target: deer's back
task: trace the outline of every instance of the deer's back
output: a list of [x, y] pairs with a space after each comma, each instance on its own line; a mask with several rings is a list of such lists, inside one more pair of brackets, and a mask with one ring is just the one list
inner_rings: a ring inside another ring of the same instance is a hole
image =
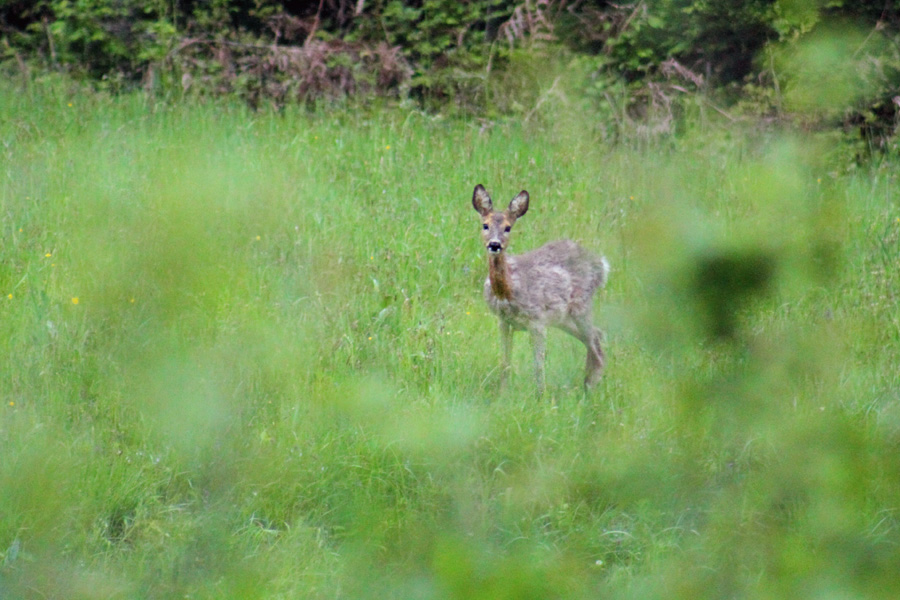
[[608, 268], [604, 259], [586, 250], [571, 240], [557, 240], [527, 253], [507, 257], [512, 291], [512, 299], [504, 302], [492, 294], [489, 280], [485, 286], [485, 297], [493, 310], [514, 324], [525, 327], [529, 321], [542, 321], [548, 323], [562, 320], [568, 315], [585, 314], [591, 310], [592, 297], [597, 288], [605, 284]]

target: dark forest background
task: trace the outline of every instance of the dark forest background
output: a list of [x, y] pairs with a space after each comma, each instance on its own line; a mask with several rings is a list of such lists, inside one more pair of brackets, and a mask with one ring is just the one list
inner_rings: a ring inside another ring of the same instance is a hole
[[[685, 103], [701, 101], [706, 108], [734, 120], [748, 114], [772, 121], [788, 121], [809, 128], [840, 128], [881, 149], [892, 147], [900, 81], [900, 10], [889, 0], [641, 0], [633, 3], [596, 0], [318, 0], [296, 1], [252, 0], [151, 0], [4, 0], [0, 6], [0, 58], [5, 75], [29, 81], [38, 74], [58, 71], [112, 91], [141, 87], [156, 94], [236, 95], [254, 106], [372, 101], [377, 98], [413, 103], [427, 110], [491, 118], [532, 111], [549, 94], [577, 90], [578, 97], [603, 108], [615, 123], [651, 122], [651, 126], [670, 131]], [[844, 93], [822, 94], [816, 84], [825, 83], [847, 87]], [[812, 64], [804, 53], [811, 42], [816, 51]]]

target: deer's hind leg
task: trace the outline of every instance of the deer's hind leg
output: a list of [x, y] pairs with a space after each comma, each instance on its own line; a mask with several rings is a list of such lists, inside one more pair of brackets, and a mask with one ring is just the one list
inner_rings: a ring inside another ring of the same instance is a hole
[[587, 350], [585, 384], [585, 389], [590, 389], [600, 380], [605, 364], [605, 356], [603, 352], [601, 344], [602, 338], [602, 332], [597, 328], [590, 324], [588, 324], [589, 333], [585, 336], [589, 339], [585, 343]]
[[601, 378], [605, 362], [605, 357], [601, 344], [603, 335], [601, 331], [592, 324], [591, 314], [571, 316], [561, 324], [561, 328], [581, 341], [585, 346], [587, 351], [585, 367], [585, 376], [584, 385], [586, 389], [592, 388]]

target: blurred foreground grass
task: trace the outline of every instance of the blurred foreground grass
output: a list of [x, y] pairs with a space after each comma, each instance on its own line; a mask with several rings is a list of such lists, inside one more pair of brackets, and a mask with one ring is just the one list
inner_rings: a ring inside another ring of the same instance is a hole
[[[844, 176], [827, 173], [812, 142], [705, 130], [652, 149], [603, 148], [578, 116], [529, 127], [501, 124], [491, 129], [399, 111], [365, 114], [255, 114], [227, 104], [153, 105], [142, 99], [3, 91], [0, 280], [0, 394], [0, 598], [506, 598], [895, 597], [900, 544], [900, 204], [895, 196], [896, 164]], [[497, 393], [498, 338], [480, 293], [485, 267], [470, 197], [480, 181], [502, 202], [526, 187], [534, 200], [512, 243], [519, 252], [566, 235], [607, 254], [614, 268], [609, 289], [598, 296], [596, 322], [606, 330], [610, 363], [604, 383], [590, 397], [581, 396], [581, 346], [560, 334], [549, 338], [548, 399], [533, 400], [526, 338], [517, 338], [514, 382], [502, 396]]]

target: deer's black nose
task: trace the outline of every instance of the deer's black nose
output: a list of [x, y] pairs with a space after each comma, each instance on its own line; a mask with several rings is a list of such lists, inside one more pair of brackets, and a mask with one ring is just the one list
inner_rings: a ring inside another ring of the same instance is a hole
[[490, 241], [487, 245], [487, 249], [491, 252], [500, 252], [502, 248], [501, 243], [498, 241]]

